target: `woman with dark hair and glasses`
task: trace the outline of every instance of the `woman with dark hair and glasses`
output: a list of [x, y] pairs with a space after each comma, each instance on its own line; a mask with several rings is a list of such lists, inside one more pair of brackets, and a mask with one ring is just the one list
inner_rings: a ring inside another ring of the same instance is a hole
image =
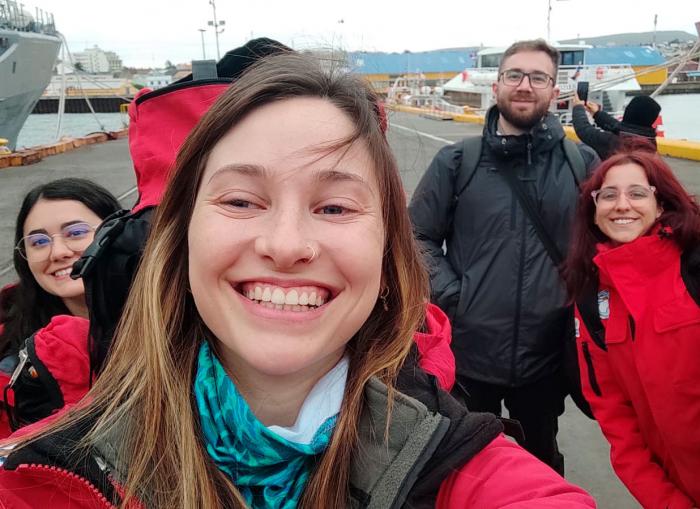
[[25, 196], [16, 221], [14, 259], [14, 267], [19, 279], [17, 283], [5, 287], [0, 293], [0, 376], [12, 373], [17, 362], [17, 355], [27, 337], [48, 324], [52, 317], [59, 315], [73, 315], [87, 318], [83, 282], [69, 278], [73, 263], [78, 260], [84, 250], [92, 241], [95, 229], [107, 216], [120, 209], [118, 200], [104, 188], [88, 180], [76, 178], [65, 178], [37, 186]]
[[694, 198], [685, 191], [668, 166], [658, 155], [648, 150], [632, 150], [614, 155], [603, 163], [582, 187], [571, 250], [564, 270], [567, 286], [576, 304], [576, 335], [583, 391], [611, 447], [611, 461], [616, 473], [644, 508], [688, 508], [700, 506], [700, 300], [700, 208]]

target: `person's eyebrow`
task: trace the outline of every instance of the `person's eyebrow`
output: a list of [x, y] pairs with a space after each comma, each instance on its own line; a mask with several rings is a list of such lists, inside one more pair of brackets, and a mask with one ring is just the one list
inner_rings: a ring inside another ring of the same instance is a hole
[[350, 172], [331, 169], [326, 170], [317, 171], [316, 180], [322, 183], [329, 182], [354, 182], [367, 185], [366, 180], [360, 175]]
[[[60, 230], [62, 230], [69, 226], [76, 224], [83, 224], [81, 223], [90, 224], [86, 221], [81, 219], [77, 219], [60, 224]], [[37, 234], [48, 234], [48, 230], [41, 228], [40, 229], [36, 229], [29, 232], [26, 236]]]
[[73, 220], [60, 224], [60, 229], [62, 230], [69, 226], [76, 224], [90, 224], [86, 221], [81, 219], [75, 219], [77, 220]]
[[206, 182], [209, 183], [217, 177], [224, 174], [231, 173], [238, 174], [238, 175], [254, 177], [258, 178], [266, 176], [267, 170], [262, 166], [254, 164], [241, 164], [234, 163], [230, 164], [227, 164], [217, 169]]

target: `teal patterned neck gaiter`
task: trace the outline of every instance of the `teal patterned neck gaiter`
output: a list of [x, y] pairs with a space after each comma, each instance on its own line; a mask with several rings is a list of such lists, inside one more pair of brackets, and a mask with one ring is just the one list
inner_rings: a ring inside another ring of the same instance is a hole
[[316, 432], [310, 444], [299, 444], [286, 440], [268, 429], [257, 419], [208, 345], [205, 341], [200, 348], [194, 390], [207, 451], [219, 469], [228, 474], [247, 502], [253, 509], [293, 509], [297, 507], [313, 465], [329, 444], [337, 419], [337, 415], [326, 420]]

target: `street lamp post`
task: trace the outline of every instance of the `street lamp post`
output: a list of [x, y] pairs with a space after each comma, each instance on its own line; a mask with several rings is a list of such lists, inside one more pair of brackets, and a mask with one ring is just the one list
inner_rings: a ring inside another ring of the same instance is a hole
[[210, 5], [212, 6], [213, 12], [213, 21], [208, 21], [208, 26], [212, 26], [215, 33], [216, 46], [217, 54], [217, 60], [221, 59], [220, 58], [219, 39], [219, 34], [224, 32], [224, 28], [219, 29], [219, 27], [225, 25], [225, 20], [218, 20], [217, 22], [215, 0], [209, 0]]
[[[548, 0], [548, 4], [547, 23], [547, 41], [550, 42], [551, 36], [551, 18], [552, 4], [552, 0]], [[565, 0], [555, 0], [558, 1], [567, 1]]]
[[206, 32], [206, 29], [203, 29], [201, 28], [197, 30], [199, 31], [201, 36], [202, 54], [202, 59], [205, 60], [206, 60], [205, 48], [204, 36], [204, 32]]

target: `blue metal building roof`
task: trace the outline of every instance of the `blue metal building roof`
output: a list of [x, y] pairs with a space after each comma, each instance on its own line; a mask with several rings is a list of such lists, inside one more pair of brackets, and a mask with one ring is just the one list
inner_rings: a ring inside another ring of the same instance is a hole
[[649, 47], [637, 46], [617, 46], [615, 47], [594, 47], [586, 50], [585, 60], [587, 65], [624, 64], [628, 64], [634, 66], [648, 66], [657, 65], [665, 62], [664, 58], [658, 50]]
[[[434, 72], [453, 72], [457, 73], [476, 66], [478, 46], [451, 50], [440, 50], [421, 52], [387, 53], [381, 52], [348, 52], [348, 61], [350, 69], [360, 74], [400, 74], [421, 72], [425, 73]], [[665, 60], [659, 51], [650, 47], [636, 46], [619, 46], [615, 47], [600, 47], [586, 48], [586, 65], [625, 64], [636, 66], [648, 66], [662, 64]]]
[[441, 50], [411, 53], [353, 52], [348, 53], [348, 62], [351, 69], [360, 74], [400, 74], [420, 72], [424, 73], [435, 72], [460, 72], [466, 68], [470, 68], [476, 66], [476, 54], [478, 47], [453, 50]]

